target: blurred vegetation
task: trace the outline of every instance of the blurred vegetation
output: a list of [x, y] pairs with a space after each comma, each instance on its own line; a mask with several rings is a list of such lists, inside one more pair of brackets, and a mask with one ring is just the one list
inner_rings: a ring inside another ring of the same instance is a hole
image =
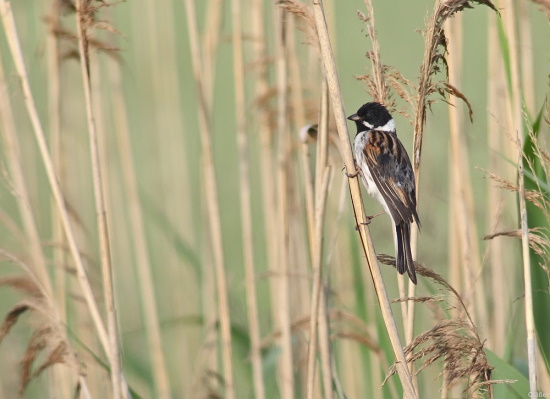
[[[223, 352], [220, 282], [207, 193], [201, 103], [207, 106], [220, 220], [227, 299], [235, 398], [255, 397], [250, 310], [247, 294], [241, 200], [243, 192], [238, 135], [238, 113], [245, 111], [250, 181], [253, 266], [260, 338], [259, 352], [266, 398], [290, 398], [284, 387], [284, 330], [290, 331], [292, 394], [305, 398], [313, 260], [308, 211], [306, 164], [314, 174], [309, 183], [316, 189], [317, 141], [301, 142], [298, 134], [303, 125], [319, 123], [323, 70], [307, 21], [286, 11], [286, 46], [282, 68], [287, 75], [287, 153], [280, 132], [280, 79], [277, 31], [279, 5], [271, 1], [240, 1], [244, 58], [244, 110], [236, 102], [232, 1], [79, 1], [92, 7], [89, 24], [91, 89], [106, 203], [123, 374], [135, 398], [231, 398]], [[418, 191], [421, 225], [416, 260], [448, 281], [462, 301], [431, 277], [420, 277], [415, 296], [428, 299], [415, 305], [414, 338], [446, 320], [463, 320], [467, 308], [475, 324], [467, 337], [477, 335], [493, 371], [487, 379], [518, 381], [493, 387], [493, 398], [525, 398], [529, 390], [523, 277], [517, 185], [518, 117], [523, 129], [527, 191], [539, 195], [527, 198], [529, 228], [539, 228], [540, 252], [530, 251], [536, 329], [538, 336], [538, 388], [550, 395], [549, 332], [548, 138], [550, 130], [548, 96], [550, 68], [548, 2], [494, 1], [500, 16], [486, 7], [469, 8], [450, 21], [461, 28], [445, 37], [462, 56], [448, 67], [461, 78], [455, 84], [474, 109], [471, 124], [464, 104], [456, 104], [465, 156], [453, 164], [448, 99], [434, 97], [427, 116]], [[0, 313], [5, 319], [0, 331], [0, 398], [116, 397], [109, 381], [111, 364], [90, 315], [35, 137], [5, 24], [0, 37], [1, 87], [0, 122], [2, 171], [0, 189]], [[45, 134], [74, 234], [102, 318], [107, 321], [89, 137], [75, 8], [70, 0], [0, 2], [11, 5], [34, 100]], [[335, 125], [329, 120], [328, 164], [331, 168], [322, 240], [323, 297], [326, 301], [334, 395], [323, 391], [321, 373], [315, 378], [315, 398], [401, 398], [402, 388], [396, 375], [380, 387], [395, 360], [355, 227]], [[424, 52], [424, 31], [435, 3], [427, 0], [393, 2], [376, 0], [372, 5], [382, 61], [417, 86]], [[347, 115], [371, 99], [360, 76], [373, 72], [367, 54], [373, 46], [357, 10], [367, 13], [362, 1], [324, 2]], [[489, 392], [463, 392], [470, 383], [467, 376], [446, 388], [449, 366], [436, 360], [417, 375], [420, 398], [455, 397], [489, 397]], [[397, 132], [412, 158], [414, 107], [393, 91]], [[380, 215], [369, 226], [377, 253], [395, 255], [388, 217]], [[190, 2], [194, 7], [206, 99], [198, 95], [188, 16]], [[463, 219], [451, 187], [458, 164], [469, 191], [472, 214]], [[394, 268], [381, 265], [390, 299], [401, 297]], [[25, 209], [30, 209], [40, 243], [37, 255], [26, 224]], [[393, 312], [405, 344], [403, 305], [394, 302]], [[255, 5], [261, 5], [263, 41], [254, 35]], [[12, 164], [19, 161], [29, 203], [24, 200]], [[365, 194], [366, 214], [377, 214], [381, 207]], [[287, 249], [288, 274], [281, 272], [281, 244]], [[9, 144], [10, 119], [19, 150]], [[282, 191], [277, 181], [280, 166], [286, 180]], [[257, 89], [264, 67], [267, 87]], [[287, 224], [281, 230], [281, 209], [286, 209]], [[42, 274], [36, 259], [42, 259], [48, 273]], [[288, 282], [288, 293], [279, 290], [282, 279]], [[281, 191], [286, 194], [286, 208], [280, 208]], [[287, 303], [288, 323], [280, 319]], [[265, 54], [256, 49], [259, 41], [265, 45]], [[155, 333], [160, 333], [160, 348], [155, 346]], [[273, 157], [265, 170], [266, 153]]]

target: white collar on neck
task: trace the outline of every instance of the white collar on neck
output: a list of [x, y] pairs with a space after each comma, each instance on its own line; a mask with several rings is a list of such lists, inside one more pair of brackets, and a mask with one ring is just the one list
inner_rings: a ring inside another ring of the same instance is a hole
[[[395, 122], [392, 117], [384, 126], [382, 126], [375, 129], [375, 130], [393, 133], [396, 129]], [[365, 121], [360, 122], [368, 128], [372, 130], [374, 127], [373, 125]]]

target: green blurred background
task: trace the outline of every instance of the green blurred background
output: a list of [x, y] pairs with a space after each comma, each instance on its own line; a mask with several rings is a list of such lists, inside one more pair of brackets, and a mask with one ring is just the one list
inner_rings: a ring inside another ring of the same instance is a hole
[[[144, 398], [155, 397], [145, 335], [127, 213], [127, 196], [123, 184], [113, 105], [114, 86], [108, 65], [115, 59], [120, 66], [140, 198], [142, 203], [167, 367], [174, 398], [197, 397], [195, 367], [204, 349], [205, 324], [204, 303], [209, 299], [202, 286], [206, 269], [212, 262], [205, 207], [197, 101], [183, 1], [124, 1], [99, 10], [98, 21], [108, 21], [109, 29], [94, 29], [97, 38], [121, 49], [113, 54], [92, 50], [92, 72], [106, 181], [115, 279], [124, 368], [131, 386]], [[252, 398], [240, 219], [231, 33], [232, 21], [229, 2], [224, 2], [212, 108], [213, 140], [230, 299], [237, 398]], [[61, 131], [64, 154], [64, 194], [72, 210], [80, 244], [100, 303], [102, 279], [100, 269], [82, 81], [74, 41], [60, 38], [61, 61]], [[490, 150], [487, 142], [488, 18], [491, 11], [484, 6], [462, 12], [464, 30], [461, 92], [468, 98], [474, 112], [473, 123], [466, 122], [464, 131], [469, 153], [469, 163], [464, 165], [473, 183], [478, 239], [489, 232], [486, 172]], [[25, 176], [52, 278], [68, 269], [66, 286], [68, 325], [92, 351], [99, 351], [89, 320], [83, 315], [79, 290], [72, 278], [70, 265], [54, 264], [53, 254], [59, 243], [53, 242], [52, 199], [4, 34], [0, 35], [0, 52], [21, 145]], [[419, 260], [448, 278], [449, 166], [448, 105], [440, 101], [433, 105], [427, 119], [419, 193], [419, 212], [422, 223], [418, 254]], [[375, 23], [380, 43], [382, 62], [394, 67], [416, 85], [425, 46], [421, 32], [433, 9], [434, 1], [374, 1]], [[370, 72], [365, 54], [372, 47], [356, 10], [366, 11], [362, 1], [326, 1], [326, 11], [331, 32], [345, 106], [348, 115], [370, 99], [363, 84], [354, 77]], [[47, 133], [50, 119], [47, 56], [48, 17], [52, 8], [51, 1], [16, 2], [12, 5], [35, 100]], [[277, 305], [270, 302], [260, 178], [257, 128], [251, 124], [248, 134], [251, 142], [252, 209], [260, 323], [263, 337], [272, 332], [272, 311]], [[502, 289], [511, 320], [509, 333], [513, 338], [510, 360], [520, 371], [525, 361], [522, 292], [519, 242], [504, 238], [509, 255], [502, 266], [508, 286]], [[36, 322], [27, 315], [0, 344], [0, 399], [17, 397], [20, 360]], [[527, 5], [532, 41], [535, 112], [539, 110], [547, 94], [550, 63], [548, 19], [531, 3]], [[0, 247], [25, 259], [27, 246], [19, 233], [21, 223], [9, 177], [4, 165], [0, 192]], [[96, 397], [106, 397], [110, 385], [104, 383], [105, 374], [75, 338], [74, 345], [86, 367]], [[377, 252], [394, 254], [388, 218], [378, 217], [370, 225]], [[338, 236], [351, 240], [356, 261], [366, 268], [359, 250], [348, 199]], [[269, 398], [280, 397], [275, 379], [276, 349], [265, 350], [264, 369]], [[302, 68], [318, 78], [320, 65], [309, 65], [304, 34], [297, 30], [295, 36]], [[47, 372], [31, 383], [24, 397], [43, 398], [50, 381]], [[0, 289], [0, 314], [5, 314], [22, 296], [6, 286]], [[406, 118], [395, 113], [399, 136], [409, 151], [412, 146], [412, 127]], [[304, 78], [304, 94], [314, 105], [319, 102], [319, 79]], [[247, 116], [254, 121], [259, 112], [251, 79], [247, 80]], [[265, 2], [266, 32], [269, 38], [268, 55], [273, 54], [273, 3]], [[251, 64], [250, 9], [244, 8], [245, 62]], [[517, 229], [517, 216], [512, 206], [501, 216], [503, 229]], [[383, 268], [391, 298], [398, 296], [394, 273], [388, 266]], [[335, 305], [354, 313], [358, 310], [338, 296], [350, 285], [337, 287]], [[196, 1], [199, 29], [204, 29], [207, 2]], [[21, 270], [11, 262], [1, 262], [0, 275], [18, 274]], [[75, 32], [74, 14], [67, 12], [60, 17], [64, 28]], [[422, 398], [440, 397], [428, 387], [437, 371], [425, 379]], [[429, 321], [416, 327], [419, 333], [430, 323], [430, 311], [419, 309], [419, 319]], [[364, 199], [368, 215], [379, 212], [379, 206], [370, 198]], [[298, 143], [294, 125], [291, 135], [294, 146]], [[274, 83], [273, 65], [269, 65], [269, 78]], [[334, 182], [330, 189], [337, 193], [340, 186]], [[344, 162], [335, 162], [336, 175]], [[479, 241], [482, 256], [487, 242]], [[502, 155], [502, 163], [516, 162]], [[332, 267], [347, 267], [345, 260]], [[489, 332], [479, 330], [482, 340]], [[541, 132], [547, 138], [547, 125]], [[398, 109], [406, 105], [399, 99]]]

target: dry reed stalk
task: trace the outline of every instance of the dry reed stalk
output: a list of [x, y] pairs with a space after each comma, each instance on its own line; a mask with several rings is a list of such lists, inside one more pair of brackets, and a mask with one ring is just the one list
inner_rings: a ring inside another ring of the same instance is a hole
[[278, 257], [279, 271], [277, 292], [279, 292], [278, 321], [281, 332], [280, 342], [282, 354], [279, 369], [281, 395], [283, 399], [293, 399], [294, 394], [293, 356], [289, 294], [289, 219], [288, 178], [290, 158], [290, 147], [288, 123], [288, 95], [287, 91], [288, 79], [286, 57], [287, 44], [286, 39], [287, 28], [285, 11], [278, 8], [275, 12], [275, 46], [277, 93], [277, 131], [278, 141], [276, 175], [276, 181], [278, 205], [277, 209], [278, 215], [277, 219], [278, 231]]
[[[488, 76], [494, 77], [488, 80], [488, 146], [489, 169], [502, 177], [504, 173], [499, 155], [503, 149], [501, 142], [503, 138], [501, 132], [507, 119], [504, 113], [506, 106], [505, 97], [500, 94], [506, 92], [504, 68], [502, 61], [503, 57], [498, 40], [497, 17], [491, 12], [488, 16]], [[501, 240], [491, 240], [489, 244], [492, 296], [494, 298], [492, 312], [492, 327], [490, 335], [491, 348], [497, 355], [502, 356], [504, 350], [506, 326], [506, 311], [505, 301], [497, 300], [498, 296], [508, 297], [507, 292], [508, 285], [502, 271], [505, 258], [503, 254], [504, 247]], [[501, 190], [492, 183], [490, 178], [487, 182], [489, 218], [488, 225], [488, 231], [501, 231], [500, 218], [501, 208], [505, 206]]]
[[518, 16], [519, 40], [519, 47], [521, 54], [520, 59], [521, 81], [523, 100], [526, 108], [530, 116], [534, 117], [537, 111], [535, 108], [535, 78], [533, 50], [533, 44], [531, 28], [531, 20], [529, 12], [530, 5], [526, 1], [517, 3], [519, 10]]
[[[319, 310], [319, 303], [321, 298], [322, 282], [322, 249], [324, 217], [330, 173], [330, 169], [325, 166], [325, 172], [320, 185], [316, 187], [315, 216], [315, 232], [313, 245], [313, 256], [312, 263], [313, 275], [311, 307], [309, 322], [309, 338], [307, 368], [307, 375], [306, 398], [310, 399], [314, 398], [315, 369], [317, 348], [317, 325], [320, 319], [325, 317], [325, 313], [321, 314]], [[331, 392], [331, 383], [327, 392], [325, 385], [325, 397], [330, 397], [329, 392]]]
[[140, 302], [143, 308], [143, 316], [145, 320], [144, 327], [147, 339], [153, 379], [155, 390], [155, 397], [162, 399], [167, 399], [171, 397], [170, 385], [162, 343], [162, 337], [161, 333], [155, 293], [153, 285], [153, 279], [143, 217], [143, 213], [139, 197], [128, 123], [126, 106], [122, 88], [122, 80], [119, 63], [109, 62], [110, 79], [113, 91], [113, 112], [119, 146], [125, 191], [127, 198], [127, 202], [130, 226], [130, 233], [133, 244], [134, 259], [136, 266], [139, 286], [142, 297]]
[[312, 257], [312, 263], [315, 267], [314, 259], [319, 269], [320, 279], [318, 312], [313, 314], [318, 319], [319, 329], [318, 333], [322, 375], [323, 375], [323, 389], [325, 398], [331, 398], [333, 382], [337, 380], [332, 378], [332, 351], [330, 339], [330, 323], [328, 311], [328, 298], [327, 294], [329, 287], [330, 274], [328, 272], [323, 279], [323, 262], [322, 258], [323, 250], [323, 229], [326, 210], [326, 205], [331, 178], [325, 183], [326, 176], [322, 175], [321, 170], [325, 169], [325, 173], [330, 174], [330, 167], [328, 164], [328, 138], [329, 134], [328, 130], [329, 120], [329, 99], [328, 86], [326, 80], [322, 78], [321, 93], [321, 100], [318, 141], [318, 148], [316, 168], [316, 182], [315, 186], [316, 194], [315, 207], [323, 206], [323, 211], [316, 211], [316, 216], [315, 223], [322, 225], [316, 228], [314, 246], [314, 250], [316, 255]]
[[[211, 110], [213, 105], [213, 97], [216, 72], [215, 68], [217, 56], [217, 52], [220, 42], [220, 34], [222, 23], [221, 17], [224, 4], [224, 0], [212, 0], [208, 2], [204, 32], [201, 43], [204, 50], [201, 52], [202, 58], [202, 84], [204, 92], [205, 104], [207, 110]], [[204, 362], [197, 362], [200, 366], [195, 368], [198, 372], [197, 376], [201, 378], [195, 380], [204, 386], [204, 381], [201, 380], [204, 371], [214, 374], [219, 372], [219, 358], [216, 354], [215, 348], [218, 335], [215, 328], [217, 324], [216, 283], [216, 274], [211, 268], [206, 268], [203, 273], [202, 295], [203, 311], [206, 315], [205, 320], [205, 325], [208, 326], [208, 331], [203, 342], [201, 353], [199, 357], [204, 357]]]
[[256, 287], [254, 253], [253, 246], [252, 211], [250, 177], [248, 131], [246, 111], [243, 42], [243, 33], [241, 29], [242, 16], [240, 0], [232, 0], [233, 32], [233, 63], [236, 118], [236, 135], [239, 154], [239, 171], [241, 218], [246, 290], [247, 306], [250, 342], [250, 356], [252, 364], [255, 397], [261, 398], [265, 396], [262, 367], [262, 361], [260, 347], [260, 330], [258, 316], [258, 307], [256, 295]]
[[[389, 87], [386, 83], [385, 68], [381, 61], [379, 44], [376, 35], [374, 13], [371, 0], [364, 0], [368, 17], [360, 15], [366, 25], [367, 33], [371, 40], [372, 46], [372, 51], [367, 54], [371, 64], [372, 74], [368, 82], [370, 91], [374, 98], [374, 100], [391, 108], [393, 104], [389, 97]], [[413, 310], [409, 314], [408, 307], [414, 305], [414, 301], [410, 304], [406, 301], [401, 301], [401, 314], [405, 331], [405, 345], [411, 342], [413, 334], [413, 324], [407, 322], [409, 316], [413, 317]], [[400, 297], [403, 298], [407, 296], [406, 291], [406, 282], [409, 279], [402, 275], [397, 275], [398, 288]], [[413, 382], [416, 386], [416, 379], [412, 370], [412, 363], [409, 367], [413, 378]], [[416, 239], [411, 249], [416, 252]], [[409, 296], [414, 296], [414, 292], [409, 292]], [[416, 253], [412, 254], [416, 259]], [[416, 232], [415, 227], [412, 232]]]
[[[305, 126], [306, 116], [303, 88], [303, 78], [300, 68], [299, 46], [295, 35], [301, 21], [296, 15], [289, 13], [286, 21], [287, 25], [286, 33], [288, 46], [286, 59], [288, 67], [289, 97], [289, 120], [293, 122], [293, 129], [300, 127], [298, 134], [301, 143], [299, 153], [300, 171], [302, 175], [302, 186], [305, 196], [302, 200], [298, 195], [292, 197], [295, 202], [294, 208], [291, 205], [289, 209], [299, 209], [303, 205], [306, 215], [305, 232], [306, 238], [302, 245], [294, 246], [294, 253], [290, 258], [294, 266], [292, 272], [307, 276], [310, 272], [310, 267], [313, 257], [315, 200], [314, 199], [312, 175], [310, 164], [310, 147], [311, 139], [310, 135], [315, 129], [313, 125]], [[291, 316], [307, 314], [310, 310], [311, 302], [310, 281], [304, 278], [292, 280], [290, 291], [293, 296], [291, 301], [297, 305], [293, 307]], [[306, 359], [308, 348], [306, 340], [301, 340], [293, 347], [293, 358], [298, 359]], [[292, 230], [296, 237], [302, 238], [302, 232], [304, 226], [300, 218], [292, 218]], [[301, 387], [305, 387], [307, 383], [307, 368], [298, 367], [297, 372], [297, 378]], [[294, 140], [291, 145], [295, 147]]]
[[[269, 111], [264, 104], [260, 104], [261, 110], [257, 113], [256, 128], [259, 133], [259, 145], [262, 201], [264, 221], [264, 229], [263, 233], [267, 256], [266, 262], [268, 270], [275, 271], [277, 267], [278, 246], [277, 239], [278, 235], [277, 228], [275, 190], [276, 185], [274, 175], [275, 165], [272, 152], [272, 130]], [[252, 21], [253, 49], [254, 59], [256, 63], [255, 96], [257, 102], [266, 97], [270, 90], [267, 78], [267, 71], [266, 62], [267, 56], [266, 51], [265, 22], [263, 14], [263, 0], [252, 0]], [[277, 280], [272, 277], [269, 281], [269, 287], [272, 307], [279, 301], [276, 294]], [[278, 325], [278, 316], [274, 310], [271, 315], [274, 327]]]
[[[454, 279], [453, 286], [457, 287], [470, 287], [475, 284], [474, 258], [478, 254], [473, 252], [472, 241], [475, 237], [470, 237], [467, 225], [473, 221], [469, 218], [465, 196], [472, 194], [466, 190], [469, 190], [467, 171], [464, 171], [464, 166], [470, 164], [463, 162], [468, 158], [465, 153], [464, 126], [462, 115], [462, 109], [455, 98], [451, 97], [448, 101], [450, 146], [449, 151], [449, 190], [450, 200], [449, 211], [452, 221], [449, 225], [451, 241], [449, 245], [453, 247], [454, 258], [451, 263], [455, 269], [451, 269], [451, 275]], [[456, 87], [460, 87], [461, 79], [462, 44], [462, 18], [459, 13], [454, 19], [445, 21], [445, 28], [447, 40], [447, 47], [449, 52], [447, 56], [448, 78], [449, 83]], [[444, 370], [445, 376], [441, 390], [441, 398], [447, 397], [449, 388], [451, 388], [451, 397], [460, 394], [455, 387], [449, 387], [446, 382], [449, 378], [448, 370]], [[468, 300], [466, 304], [470, 315], [475, 316], [474, 301]], [[454, 310], [453, 318], [458, 319], [462, 316], [460, 308]], [[474, 297], [477, 298], [478, 293], [474, 291]], [[465, 298], [471, 298], [465, 294]]]
[[529, 235], [525, 202], [525, 195], [523, 161], [523, 148], [524, 136], [521, 106], [522, 102], [522, 90], [520, 76], [520, 64], [519, 44], [514, 15], [514, 5], [512, 0], [504, 0], [505, 10], [503, 14], [505, 32], [509, 42], [511, 84], [511, 88], [507, 91], [509, 96], [511, 126], [515, 134], [511, 135], [516, 139], [518, 164], [517, 169], [519, 184], [519, 202], [520, 224], [522, 232], [522, 252], [525, 298], [525, 309], [529, 374], [530, 392], [537, 392], [536, 359], [536, 340], [533, 311], [531, 273], [529, 250]]
[[93, 109], [88, 40], [88, 31], [93, 12], [92, 5], [82, 0], [76, 0], [77, 11], [76, 15], [80, 61], [86, 106], [87, 122], [90, 144], [90, 149], [93, 183], [100, 248], [100, 256], [102, 268], [104, 297], [106, 308], [109, 345], [109, 360], [114, 399], [126, 398], [128, 394], [122, 373], [119, 338], [115, 300], [109, 230], [105, 200], [104, 186], [98, 141], [98, 137]]
[[[50, 146], [56, 174], [61, 187], [65, 179], [61, 134], [61, 86], [60, 79], [61, 73], [60, 56], [57, 36], [54, 29], [59, 23], [60, 2], [53, 0], [50, 15], [50, 23], [52, 28], [47, 36], [48, 86], [48, 98], [50, 129]], [[53, 255], [53, 263], [57, 266], [55, 275], [56, 299], [62, 320], [66, 320], [66, 272], [61, 266], [66, 262], [66, 251], [59, 249], [55, 249]], [[51, 205], [53, 233], [52, 231], [53, 241], [59, 245], [63, 246], [64, 239], [63, 232], [63, 226], [56, 214], [55, 204]]]
[[[406, 397], [410, 399], [417, 397], [412, 382], [395, 323], [387, 294], [376, 257], [369, 231], [365, 224], [366, 218], [363, 207], [360, 188], [358, 179], [350, 178], [349, 181], [351, 198], [363, 248], [366, 256], [383, 317], [397, 361], [398, 372]], [[348, 173], [354, 173], [355, 167], [350, 141], [345, 120], [343, 105], [336, 68], [329, 37], [323, 8], [321, 0], [315, 0], [313, 4], [323, 63], [330, 94], [332, 106], [338, 130], [345, 166]]]
[[[527, 348], [529, 372], [529, 380], [530, 392], [537, 392], [537, 381], [536, 340], [533, 307], [533, 303], [529, 240], [529, 232], [527, 216], [525, 193], [523, 161], [523, 154], [520, 149], [518, 159], [519, 205], [520, 220], [522, 243], [522, 255], [524, 279], [525, 301], [525, 311], [527, 338]], [[518, 142], [523, 150], [523, 139], [521, 129], [518, 134]]]
[[[301, 128], [300, 133], [301, 144], [299, 153], [302, 175], [302, 182], [304, 189], [308, 239], [310, 244], [309, 248], [311, 252], [313, 248], [314, 233], [315, 225], [314, 216], [315, 212], [314, 208], [315, 200], [313, 187], [314, 185], [310, 164], [310, 144], [312, 140], [309, 134], [309, 129], [314, 129], [314, 126], [306, 127], [306, 120], [303, 93], [303, 77], [300, 73], [299, 59], [297, 53], [297, 46], [294, 45], [289, 48], [290, 55], [288, 58], [290, 77], [293, 114], [295, 125]], [[293, 26], [288, 29], [289, 42], [295, 44], [294, 34], [295, 30]], [[294, 22], [296, 18], [290, 18], [289, 23]], [[310, 259], [314, 254], [310, 252]]]
[[220, 214], [214, 163], [213, 159], [212, 136], [210, 110], [206, 102], [207, 96], [204, 84], [202, 58], [199, 42], [199, 35], [196, 20], [196, 15], [193, 0], [186, 0], [185, 4], [192, 61], [199, 105], [199, 119], [203, 164], [206, 204], [208, 214], [210, 234], [212, 246], [218, 301], [218, 313], [221, 335], [221, 352], [224, 372], [223, 374], [226, 399], [235, 399], [235, 390], [233, 376], [229, 301], [223, 249]]
[[[45, 10], [45, 14], [49, 16], [49, 21], [51, 28], [48, 33], [46, 39], [48, 95], [48, 107], [50, 139], [50, 146], [56, 174], [59, 179], [59, 184], [62, 185], [65, 179], [62, 164], [63, 157], [61, 135], [61, 85], [60, 81], [61, 71], [59, 44], [54, 28], [59, 25], [60, 4], [57, 0], [50, 3], [46, 3], [49, 10]], [[67, 316], [66, 272], [62, 266], [66, 263], [67, 255], [64, 250], [57, 248], [53, 250], [53, 265], [57, 266], [54, 270], [55, 301], [61, 322], [66, 324]], [[71, 395], [70, 389], [71, 385], [68, 381], [69, 376], [67, 370], [62, 367], [57, 367], [54, 372], [56, 381], [55, 386], [57, 393], [51, 396], [67, 397]], [[52, 241], [62, 246], [65, 241], [62, 224], [56, 214], [55, 202], [50, 204], [52, 227]]]
[[219, 44], [220, 36], [220, 32], [222, 24], [222, 13], [224, 2], [224, 0], [212, 0], [208, 2], [206, 15], [206, 19], [202, 44], [204, 51], [202, 52], [203, 58], [202, 60], [204, 83], [207, 108], [211, 109], [213, 101], [215, 68], [217, 52], [217, 48]]
[[326, 307], [326, 295], [323, 282], [322, 255], [324, 218], [327, 200], [330, 169], [327, 165], [328, 147], [328, 88], [325, 80], [323, 79], [321, 94], [321, 108], [317, 141], [315, 200], [314, 204], [315, 210], [315, 229], [311, 241], [311, 253], [313, 278], [311, 303], [308, 354], [306, 395], [308, 399], [312, 399], [314, 394], [315, 370], [317, 347], [317, 326], [319, 323], [319, 345], [321, 356], [325, 397], [331, 397], [332, 385], [330, 354], [329, 331]]
[[[336, 389], [340, 381], [337, 377], [336, 370], [333, 366], [334, 359], [333, 348], [330, 333], [330, 322], [328, 301], [329, 281], [330, 278], [328, 273], [325, 273], [326, 275], [321, 287], [318, 317], [319, 329], [318, 328], [319, 344], [320, 360], [323, 379], [323, 386], [324, 398], [329, 399], [333, 397], [333, 385]], [[330, 183], [326, 186], [330, 188]]]
[[42, 251], [42, 245], [32, 207], [25, 176], [23, 170], [23, 163], [17, 131], [10, 102], [10, 97], [4, 74], [4, 69], [3, 64], [0, 59], [0, 113], [2, 125], [2, 131], [4, 139], [4, 151], [6, 155], [8, 168], [12, 183], [17, 205], [22, 222], [25, 234], [26, 244], [28, 245], [34, 271], [45, 290], [48, 297], [53, 297], [53, 291], [45, 260]]
[[[460, 247], [460, 258], [459, 267], [465, 269], [464, 282], [466, 289], [465, 298], [474, 297], [474, 301], [468, 301], [469, 311], [475, 322], [476, 309], [479, 321], [485, 330], [487, 318], [483, 281], [481, 271], [481, 262], [479, 258], [479, 249], [473, 205], [473, 196], [471, 180], [468, 169], [463, 166], [470, 164], [467, 149], [461, 103], [454, 97], [449, 97], [450, 145], [450, 163], [452, 188], [451, 193], [455, 206], [452, 211], [456, 216], [454, 227], [458, 229], [457, 234]], [[458, 14], [452, 19], [447, 20], [445, 29], [448, 33], [448, 45], [449, 53], [447, 59], [449, 78], [449, 83], [455, 87], [459, 87], [461, 83], [462, 55], [462, 15]]]
[[73, 229], [60, 187], [55, 173], [55, 169], [47, 146], [44, 131], [37, 111], [27, 75], [26, 68], [20, 45], [10, 4], [5, 0], [0, 0], [0, 13], [10, 49], [21, 85], [27, 111], [33, 127], [33, 131], [35, 135], [50, 186], [62, 221], [63, 227], [76, 268], [76, 275], [96, 330], [100, 342], [105, 353], [109, 356], [109, 342], [106, 330], [100, 315], [99, 309], [94, 297], [83, 261], [77, 245]]

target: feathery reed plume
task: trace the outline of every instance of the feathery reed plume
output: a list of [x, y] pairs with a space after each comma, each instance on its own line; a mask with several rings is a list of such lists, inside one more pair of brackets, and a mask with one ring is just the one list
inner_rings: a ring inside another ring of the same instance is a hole
[[[418, 374], [427, 367], [439, 360], [443, 360], [444, 370], [440, 375], [445, 375], [445, 386], [450, 387], [462, 381], [467, 381], [464, 391], [466, 397], [472, 397], [488, 389], [490, 398], [492, 395], [491, 386], [500, 383], [510, 383], [515, 381], [491, 380], [491, 373], [493, 368], [488, 361], [484, 349], [484, 343], [479, 336], [477, 330], [462, 298], [456, 290], [440, 275], [434, 271], [420, 264], [415, 262], [415, 268], [417, 273], [431, 280], [451, 293], [457, 301], [465, 316], [442, 321], [427, 331], [417, 336], [405, 349], [408, 361], [424, 360], [416, 372]], [[434, 297], [426, 297], [424, 298], [414, 298], [415, 302], [426, 303], [431, 303], [435, 301], [445, 304], [448, 302]], [[395, 267], [395, 258], [387, 255], [379, 255], [378, 259], [383, 263]], [[385, 381], [396, 372], [396, 363], [390, 369]], [[436, 307], [435, 318], [441, 318], [441, 314]]]
[[[0, 277], [0, 288], [10, 288], [25, 295], [25, 299], [21, 300], [7, 311], [0, 326], [0, 345], [22, 315], [28, 313], [32, 314], [35, 323], [34, 332], [27, 345], [21, 361], [21, 370], [19, 388], [20, 395], [24, 394], [30, 382], [37, 377], [41, 375], [43, 371], [57, 364], [63, 364], [69, 367], [74, 373], [78, 382], [87, 392], [88, 388], [81, 367], [65, 333], [64, 326], [59, 320], [53, 303], [53, 299], [28, 265], [12, 254], [0, 248], [1, 261], [8, 261], [18, 265], [27, 276], [11, 275]], [[40, 363], [36, 360], [41, 357]]]
[[305, 33], [306, 43], [312, 45], [318, 49], [319, 42], [317, 38], [317, 29], [314, 16], [310, 7], [303, 3], [297, 0], [280, 0], [276, 3], [280, 6], [279, 7], [292, 14], [304, 21], [306, 25], [306, 27], [302, 29]]
[[386, 76], [390, 68], [381, 62], [379, 44], [376, 36], [374, 14], [371, 0], [364, 0], [368, 16], [358, 11], [359, 18], [365, 23], [368, 37], [370, 38], [372, 45], [372, 50], [367, 53], [367, 57], [371, 63], [371, 69], [372, 73], [359, 78], [367, 84], [369, 93], [374, 100], [386, 106], [390, 112], [395, 108], [395, 102], [390, 99], [390, 87], [386, 82]]
[[[545, 235], [541, 232], [541, 228], [535, 227], [537, 228], [530, 228], [528, 238], [529, 236], [529, 244], [531, 249], [540, 256], [546, 258], [550, 261], [550, 243], [547, 239]], [[486, 235], [482, 238], [485, 240], [491, 240], [497, 237], [508, 237], [521, 238], [522, 231], [518, 229], [519, 230], [502, 231]]]

